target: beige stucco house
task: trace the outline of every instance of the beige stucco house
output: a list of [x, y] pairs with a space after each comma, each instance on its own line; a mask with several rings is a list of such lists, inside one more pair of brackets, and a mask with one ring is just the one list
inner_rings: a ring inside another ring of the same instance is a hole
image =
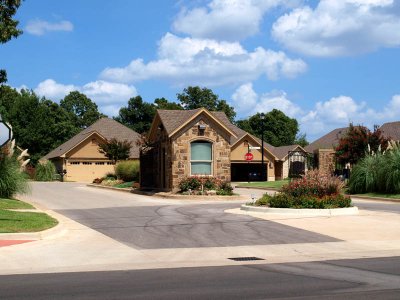
[[93, 179], [102, 177], [110, 172], [114, 174], [114, 163], [107, 158], [104, 154], [100, 153], [98, 145], [113, 138], [122, 141], [126, 140], [132, 142], [132, 146], [129, 159], [139, 159], [139, 147], [137, 142], [140, 138], [139, 134], [129, 128], [110, 118], [101, 118], [93, 124], [82, 131], [43, 157], [40, 161], [47, 160], [52, 161], [55, 165], [58, 172], [67, 171], [63, 179], [67, 181], [86, 182], [92, 182]]
[[[274, 147], [264, 142], [264, 151], [261, 147], [261, 140], [232, 124], [223, 112], [213, 112], [203, 108], [192, 110], [158, 110], [152, 124], [148, 137], [148, 146], [141, 151], [141, 187], [145, 189], [174, 190], [178, 189], [179, 183], [182, 179], [193, 175], [204, 176], [213, 176], [225, 181], [234, 181], [261, 180], [262, 169], [262, 152], [264, 152], [264, 170], [265, 180], [272, 181], [278, 179], [286, 178], [289, 170], [288, 162], [288, 151], [295, 150], [306, 152], [300, 146], [296, 145], [281, 147]], [[250, 151], [253, 155], [253, 160], [245, 161], [245, 154]]]

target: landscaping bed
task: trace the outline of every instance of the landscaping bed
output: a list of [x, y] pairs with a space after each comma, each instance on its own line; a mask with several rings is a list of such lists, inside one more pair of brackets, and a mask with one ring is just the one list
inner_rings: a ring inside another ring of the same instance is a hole
[[296, 179], [285, 185], [274, 195], [265, 194], [264, 196], [253, 203], [248, 203], [247, 206], [260, 206], [274, 208], [307, 209], [324, 209], [347, 208], [352, 206], [350, 197], [343, 194], [342, 192], [344, 184], [339, 178], [328, 174], [323, 174], [316, 170], [307, 172], [302, 178]]

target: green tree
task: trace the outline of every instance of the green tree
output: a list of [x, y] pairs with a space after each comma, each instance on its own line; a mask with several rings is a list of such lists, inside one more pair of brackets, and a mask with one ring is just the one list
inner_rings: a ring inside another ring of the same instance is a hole
[[8, 115], [12, 108], [16, 100], [20, 95], [18, 91], [6, 85], [0, 85], [0, 115], [2, 116], [3, 120], [8, 121]]
[[264, 122], [261, 117], [261, 113], [258, 113], [252, 116], [248, 119], [237, 122], [238, 127], [260, 138], [263, 131], [264, 133], [264, 141], [276, 147], [280, 146], [289, 145], [295, 144], [297, 134], [299, 130], [297, 120], [289, 117], [285, 115], [282, 111], [275, 109], [264, 115]]
[[368, 128], [360, 125], [354, 126], [351, 122], [347, 131], [345, 135], [339, 140], [339, 144], [335, 149], [335, 155], [339, 163], [344, 164], [348, 163], [353, 164], [357, 163], [360, 159], [364, 158], [369, 151], [377, 152], [379, 148], [383, 151], [387, 148], [389, 140], [383, 136], [378, 126], [374, 126], [374, 131], [371, 132]]
[[187, 110], [195, 109], [203, 107], [211, 111], [223, 111], [227, 116], [232, 123], [236, 115], [233, 107], [229, 106], [225, 100], [219, 99], [218, 95], [214, 94], [212, 90], [207, 88], [202, 88], [198, 86], [190, 86], [185, 88], [182, 93], [178, 93], [177, 97], [181, 104], [184, 109]]
[[105, 116], [98, 111], [98, 105], [85, 95], [77, 91], [72, 91], [60, 101], [60, 106], [64, 109], [69, 113], [70, 113], [73, 120], [75, 126], [82, 129], [87, 127], [91, 125], [100, 118]]
[[50, 100], [43, 98], [40, 99], [33, 91], [22, 90], [13, 101], [13, 105], [11, 109], [7, 114], [7, 120], [13, 126], [13, 130], [17, 145], [24, 149], [29, 149], [31, 161], [34, 165], [43, 156], [76, 134], [80, 130], [73, 123], [68, 112], [67, 112], [56, 103]]
[[307, 140], [306, 135], [305, 133], [301, 133], [297, 135], [294, 144], [300, 145], [300, 146], [304, 147], [310, 144], [309, 143]]
[[156, 109], [173, 110], [181, 110], [184, 108], [179, 104], [174, 102], [170, 102], [166, 99], [163, 97], [161, 98], [156, 98], [154, 102]]
[[[13, 38], [17, 38], [23, 32], [17, 28], [19, 22], [13, 18], [17, 11], [21, 3], [21, 0], [0, 0], [0, 43], [3, 44], [9, 41]], [[0, 70], [0, 84], [7, 81], [7, 74], [5, 70]]]
[[137, 96], [129, 99], [128, 106], [120, 109], [119, 114], [115, 119], [117, 121], [129, 127], [139, 133], [144, 133], [149, 130], [156, 111], [155, 105], [151, 103], [144, 102], [141, 96]]
[[107, 158], [115, 162], [129, 158], [130, 150], [132, 146], [132, 142], [130, 142], [126, 140], [122, 141], [118, 141], [118, 140], [114, 138], [103, 143], [99, 144], [99, 152], [104, 154]]

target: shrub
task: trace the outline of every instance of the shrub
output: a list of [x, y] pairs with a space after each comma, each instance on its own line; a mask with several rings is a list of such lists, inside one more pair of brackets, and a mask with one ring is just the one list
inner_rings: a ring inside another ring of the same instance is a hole
[[233, 195], [233, 187], [232, 187], [230, 182], [222, 181], [217, 188], [217, 195]]
[[286, 194], [290, 195], [294, 197], [311, 196], [322, 197], [326, 195], [341, 194], [344, 184], [338, 177], [315, 170], [311, 170], [306, 173], [302, 178], [293, 180], [288, 184], [283, 186], [280, 191]]
[[348, 185], [350, 193], [363, 193], [370, 192], [393, 193], [400, 193], [400, 149], [396, 148], [383, 154], [379, 153], [366, 156], [354, 166], [352, 172]]
[[106, 174], [103, 178], [103, 179], [105, 178], [110, 179], [114, 178], [112, 179], [117, 179], [117, 175], [115, 173], [109, 172], [107, 173]]
[[28, 186], [26, 176], [20, 170], [20, 166], [16, 159], [11, 157], [0, 157], [0, 198], [10, 198], [17, 193], [23, 193], [28, 190]]
[[190, 176], [185, 178], [181, 180], [179, 184], [179, 188], [181, 193], [186, 193], [190, 190], [195, 193], [199, 194], [205, 191], [216, 190], [216, 195], [233, 195], [233, 189], [230, 183], [225, 181], [221, 181], [220, 179], [213, 177]]
[[51, 161], [47, 161], [43, 163], [39, 163], [36, 167], [35, 176], [35, 180], [38, 181], [53, 181], [56, 173], [56, 169], [54, 165]]
[[179, 187], [181, 192], [186, 192], [190, 190], [195, 191], [200, 189], [201, 187], [201, 182], [198, 177], [192, 176], [193, 177], [188, 177], [184, 179], [179, 183]]
[[338, 178], [329, 174], [322, 173], [316, 170], [317, 171], [310, 171], [300, 179], [294, 180], [281, 188], [280, 192], [272, 196], [265, 195], [260, 199], [256, 201], [255, 205], [268, 205], [275, 208], [302, 208], [321, 209], [328, 208], [349, 207], [351, 204], [351, 199], [342, 194], [342, 190], [344, 183]]
[[127, 160], [129, 161], [122, 161], [116, 164], [115, 171], [117, 178], [122, 180], [126, 182], [131, 181], [138, 181], [139, 177], [139, 173], [140, 165], [139, 161]]
[[293, 196], [283, 193], [278, 193], [270, 198], [269, 201], [269, 205], [270, 207], [281, 208], [289, 208], [294, 206], [293, 202]]
[[269, 205], [269, 202], [271, 198], [271, 196], [267, 194], [264, 194], [263, 197], [255, 201], [254, 204], [256, 206], [265, 206]]

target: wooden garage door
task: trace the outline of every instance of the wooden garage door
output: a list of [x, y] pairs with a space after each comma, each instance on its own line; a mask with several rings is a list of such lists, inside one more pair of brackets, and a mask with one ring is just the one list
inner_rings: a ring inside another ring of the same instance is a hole
[[79, 161], [67, 162], [67, 170], [66, 179], [67, 181], [82, 182], [92, 182], [96, 178], [100, 178], [110, 172], [114, 174], [114, 165], [108, 162], [99, 162]]

